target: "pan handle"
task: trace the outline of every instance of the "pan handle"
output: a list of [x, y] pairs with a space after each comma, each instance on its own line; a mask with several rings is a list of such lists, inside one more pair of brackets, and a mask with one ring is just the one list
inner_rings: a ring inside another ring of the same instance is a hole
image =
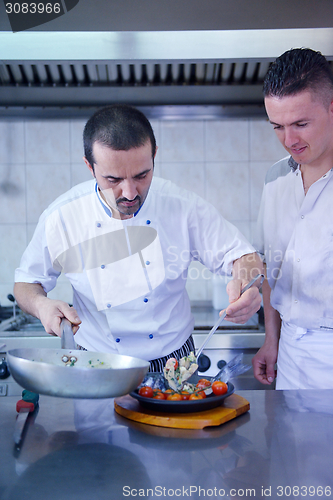
[[66, 318], [62, 318], [61, 323], [61, 348], [64, 349], [68, 349], [75, 350], [76, 346], [72, 329], [72, 324]]

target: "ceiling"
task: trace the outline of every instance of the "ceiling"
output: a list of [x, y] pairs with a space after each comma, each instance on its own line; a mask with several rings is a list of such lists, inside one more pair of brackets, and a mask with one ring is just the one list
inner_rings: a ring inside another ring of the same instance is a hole
[[313, 1], [301, 0], [272, 2], [271, 0], [249, 2], [236, 0], [231, 3], [224, 0], [186, 0], [180, 1], [141, 0], [140, 8], [131, 0], [105, 2], [93, 0], [81, 0], [71, 10], [56, 19], [36, 27], [13, 33], [6, 13], [2, 14], [0, 4], [0, 116], [15, 116], [23, 114], [32, 116], [87, 115], [94, 108], [113, 102], [124, 102], [147, 108], [149, 115], [192, 117], [193, 113], [208, 117], [220, 115], [263, 115], [262, 82], [270, 63], [283, 52], [293, 47], [310, 47], [323, 53], [329, 60], [333, 60], [333, 29], [329, 25], [333, 16], [333, 2], [319, 0], [313, 10]]

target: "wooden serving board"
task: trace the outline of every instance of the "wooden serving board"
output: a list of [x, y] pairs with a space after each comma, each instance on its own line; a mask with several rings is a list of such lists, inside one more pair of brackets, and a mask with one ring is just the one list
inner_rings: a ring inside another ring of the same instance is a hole
[[202, 429], [209, 426], [218, 426], [246, 412], [250, 409], [250, 403], [244, 398], [236, 394], [232, 394], [224, 400], [223, 404], [216, 408], [200, 412], [188, 413], [168, 413], [156, 412], [142, 407], [137, 400], [128, 395], [115, 399], [114, 404], [116, 412], [126, 418], [138, 422], [156, 426], [173, 428], [188, 429]]

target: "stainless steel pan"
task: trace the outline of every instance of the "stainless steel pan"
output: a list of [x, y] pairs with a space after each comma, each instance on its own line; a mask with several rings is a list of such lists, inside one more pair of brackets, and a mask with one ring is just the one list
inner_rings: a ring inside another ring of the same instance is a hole
[[[16, 382], [26, 389], [41, 394], [53, 396], [73, 398], [104, 398], [117, 397], [132, 392], [142, 381], [149, 368], [149, 362], [134, 357], [115, 354], [92, 352], [73, 349], [16, 349], [7, 351], [7, 359], [10, 372]], [[65, 338], [67, 326], [63, 321], [63, 329], [62, 342]], [[72, 332], [67, 336], [73, 339]]]

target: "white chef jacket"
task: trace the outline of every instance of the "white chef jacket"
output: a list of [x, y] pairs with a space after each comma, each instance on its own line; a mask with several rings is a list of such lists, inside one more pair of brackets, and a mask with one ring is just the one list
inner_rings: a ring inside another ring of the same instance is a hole
[[80, 184], [61, 196], [42, 214], [33, 237], [22, 258], [21, 263], [15, 274], [15, 282], [40, 283], [47, 293], [55, 287], [58, 276], [63, 271], [73, 286], [73, 304], [83, 322], [75, 337], [77, 343], [88, 350], [124, 354], [151, 360], [164, 356], [181, 347], [191, 334], [194, 322], [190, 308], [190, 303], [185, 287], [189, 264], [197, 259], [213, 272], [230, 275], [233, 261], [255, 250], [235, 227], [224, 219], [214, 207], [196, 195], [180, 188], [168, 181], [154, 177], [144, 204], [134, 217], [124, 220], [114, 219], [110, 210], [101, 198], [94, 180]]
[[271, 289], [271, 304], [280, 314], [282, 321], [277, 364], [277, 374], [276, 389], [285, 389], [333, 388], [333, 364], [331, 355], [333, 344], [333, 191], [332, 169], [312, 185], [305, 196], [301, 172], [298, 166], [290, 156], [276, 163], [268, 172], [262, 197], [254, 246], [263, 257], [267, 267], [267, 276]]
[[320, 329], [332, 331], [333, 326], [333, 174], [331, 170], [311, 186], [305, 197], [301, 172], [292, 158], [285, 158], [274, 165], [267, 175], [262, 197], [254, 246], [259, 253], [263, 255], [267, 266], [267, 275], [271, 290], [271, 303], [285, 321], [307, 329]]

